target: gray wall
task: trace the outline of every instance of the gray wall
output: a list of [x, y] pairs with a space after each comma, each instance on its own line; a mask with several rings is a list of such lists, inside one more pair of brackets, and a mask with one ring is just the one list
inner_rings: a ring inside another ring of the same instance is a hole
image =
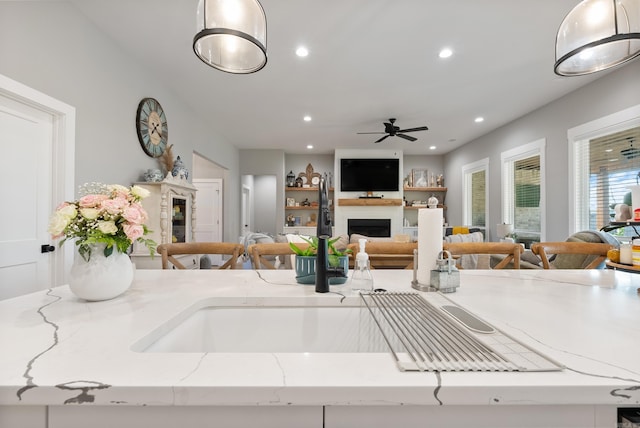
[[159, 167], [156, 159], [148, 157], [140, 148], [135, 129], [135, 116], [138, 103], [144, 97], [155, 97], [162, 105], [168, 116], [169, 143], [173, 145], [174, 155], [180, 155], [187, 168], [192, 171], [192, 152], [196, 151], [229, 171], [225, 184], [225, 239], [236, 239], [239, 234], [238, 216], [239, 204], [239, 155], [237, 149], [214, 130], [207, 127], [207, 120], [188, 108], [179, 95], [169, 91], [163, 83], [155, 79], [153, 71], [142, 68], [133, 57], [122, 51], [73, 6], [63, 2], [0, 2], [0, 73], [66, 103], [76, 108], [76, 140], [75, 175], [76, 185], [91, 181], [126, 184], [139, 180], [143, 170]]
[[569, 234], [569, 202], [568, 153], [567, 130], [574, 127], [632, 106], [640, 104], [640, 60], [635, 61], [605, 75], [592, 83], [571, 93], [500, 128], [446, 155], [444, 159], [445, 183], [448, 188], [447, 200], [449, 224], [462, 224], [462, 166], [484, 158], [489, 157], [489, 218], [487, 223], [491, 229], [491, 236], [495, 239], [495, 225], [501, 221], [501, 171], [500, 156], [502, 152], [542, 138], [546, 138], [546, 240], [565, 240]]
[[[284, 225], [284, 214], [285, 198], [284, 193], [286, 172], [285, 171], [285, 155], [283, 150], [240, 150], [240, 162], [239, 169], [241, 175], [274, 175], [276, 179], [275, 200], [275, 206], [280, 208], [276, 210], [275, 222], [276, 233], [282, 233]], [[257, 211], [258, 207], [254, 207], [255, 214], [257, 215]]]

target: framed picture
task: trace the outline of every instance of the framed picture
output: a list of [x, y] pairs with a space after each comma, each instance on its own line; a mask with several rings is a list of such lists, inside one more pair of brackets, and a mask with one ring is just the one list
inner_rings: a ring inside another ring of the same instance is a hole
[[428, 187], [428, 171], [425, 169], [412, 169], [412, 175], [413, 187]]
[[291, 207], [295, 206], [295, 199], [293, 198], [286, 198], [286, 205], [287, 207]]

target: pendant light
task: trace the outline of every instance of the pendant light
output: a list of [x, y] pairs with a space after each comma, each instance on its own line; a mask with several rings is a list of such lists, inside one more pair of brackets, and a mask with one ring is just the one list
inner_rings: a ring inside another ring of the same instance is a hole
[[266, 48], [266, 18], [263, 8], [258, 0], [199, 0], [197, 12], [197, 32], [193, 42], [193, 48], [196, 55], [209, 66], [229, 73], [242, 74], [253, 73], [263, 68], [267, 63]]
[[558, 31], [556, 39], [556, 61], [554, 67], [555, 73], [562, 76], [573, 76], [589, 74], [615, 66], [631, 60], [640, 55], [640, 0], [583, 0], [565, 17]]

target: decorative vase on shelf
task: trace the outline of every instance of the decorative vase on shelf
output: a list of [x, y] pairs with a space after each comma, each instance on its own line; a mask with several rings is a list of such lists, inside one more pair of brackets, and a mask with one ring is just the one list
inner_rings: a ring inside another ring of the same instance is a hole
[[133, 266], [128, 255], [120, 252], [115, 247], [109, 256], [104, 255], [105, 244], [93, 244], [91, 248], [91, 255], [87, 262], [77, 251], [72, 266], [69, 276], [69, 283], [71, 291], [77, 296], [88, 301], [100, 301], [112, 299], [122, 294], [129, 289], [133, 280]]
[[181, 179], [188, 180], [189, 173], [185, 166], [184, 165], [180, 157], [181, 156], [177, 156], [177, 159], [175, 160], [173, 168], [171, 172], [173, 176], [178, 178]]

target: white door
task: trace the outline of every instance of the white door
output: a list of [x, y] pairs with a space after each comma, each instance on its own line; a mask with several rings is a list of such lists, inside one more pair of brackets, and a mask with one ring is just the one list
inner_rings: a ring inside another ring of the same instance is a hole
[[50, 243], [50, 238], [46, 232], [50, 207], [52, 206], [49, 182], [51, 175], [51, 164], [52, 116], [7, 98], [0, 98], [0, 150], [7, 155], [0, 172], [0, 197], [3, 207], [0, 212], [0, 298], [7, 298], [35, 291], [50, 286], [49, 253], [41, 253], [41, 245]]
[[[193, 179], [193, 184], [197, 189], [196, 199], [197, 219], [196, 227], [194, 231], [196, 242], [220, 242], [223, 240], [222, 229], [222, 210], [223, 206], [222, 193], [222, 179]], [[211, 255], [211, 260], [214, 265], [220, 265], [222, 261], [222, 256], [218, 255]]]
[[[70, 107], [0, 75], [0, 149], [4, 156], [3, 165], [0, 169], [0, 279], [0, 300], [60, 285], [64, 279], [64, 272], [71, 263], [70, 257], [65, 258], [58, 248], [50, 249], [54, 245], [47, 231], [48, 220], [54, 206], [59, 202], [53, 199], [66, 197], [73, 186], [73, 148], [75, 110]], [[64, 171], [61, 165], [66, 165], [69, 171]]]
[[251, 189], [248, 187], [243, 185], [242, 188], [241, 213], [241, 233], [243, 236], [252, 231], [252, 224], [251, 220], [252, 214], [251, 193]]

